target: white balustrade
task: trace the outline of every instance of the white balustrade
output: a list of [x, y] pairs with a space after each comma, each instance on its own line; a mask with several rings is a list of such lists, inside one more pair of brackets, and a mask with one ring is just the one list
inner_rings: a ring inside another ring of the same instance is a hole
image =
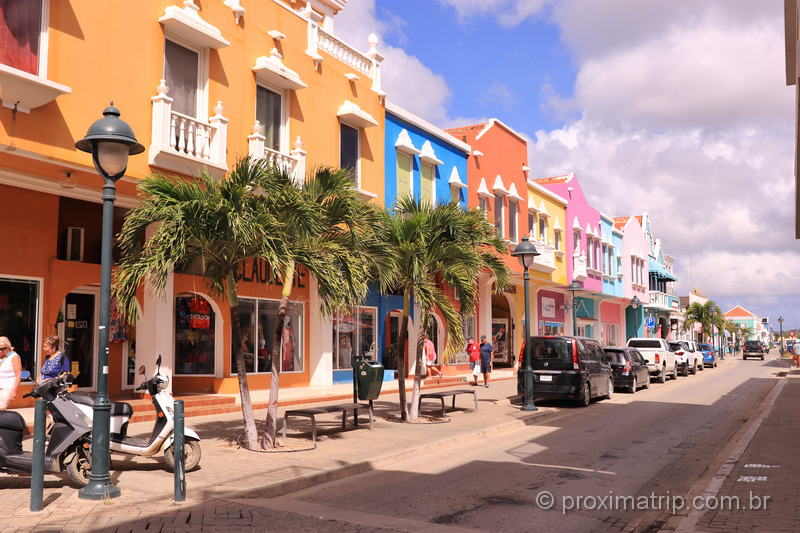
[[263, 134], [261, 124], [257, 120], [252, 128], [252, 133], [248, 138], [249, 156], [256, 158], [264, 158], [272, 165], [290, 174], [293, 180], [301, 186], [304, 181], [306, 152], [302, 148], [302, 142], [298, 136], [296, 139], [293, 150], [288, 154], [269, 148], [265, 145], [266, 138]]
[[672, 309], [672, 301], [669, 295], [660, 291], [649, 291], [650, 298], [649, 307], [656, 307], [669, 310]]
[[533, 267], [534, 269], [546, 272], [551, 272], [556, 269], [555, 254], [555, 250], [553, 246], [543, 241], [537, 241], [535, 244], [536, 248], [540, 255], [534, 257], [534, 262]]
[[362, 73], [371, 77], [372, 73], [372, 61], [365, 55], [359, 52], [319, 27], [318, 32], [318, 45], [320, 49], [349, 66]]
[[227, 169], [226, 158], [227, 119], [222, 115], [223, 109], [220, 101], [214, 109], [215, 113], [207, 122], [171, 110], [173, 99], [168, 96], [168, 88], [163, 79], [157, 88], [158, 94], [150, 99], [153, 103], [152, 120], [152, 142], [149, 152], [149, 164], [190, 175], [196, 175], [204, 166], [216, 176], [222, 176]]
[[588, 278], [588, 274], [586, 266], [586, 257], [583, 253], [579, 255], [573, 255], [573, 280], [580, 281]]

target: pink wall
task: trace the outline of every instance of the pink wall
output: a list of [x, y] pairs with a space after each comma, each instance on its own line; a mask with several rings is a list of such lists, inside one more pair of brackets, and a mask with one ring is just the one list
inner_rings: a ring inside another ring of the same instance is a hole
[[643, 303], [649, 303], [649, 292], [647, 289], [649, 281], [648, 265], [646, 260], [643, 271], [643, 280], [644, 290], [640, 289], [634, 289], [632, 285], [632, 280], [631, 253], [635, 250], [646, 257], [648, 252], [648, 244], [641, 225], [635, 216], [630, 216], [623, 227], [622, 252], [623, 272], [624, 270], [623, 283], [624, 297], [630, 299], [635, 295]]
[[[576, 216], [581, 229], [580, 251], [586, 254], [586, 228], [588, 224], [596, 232], [599, 228], [600, 216], [599, 211], [590, 206], [585, 197], [578, 179], [572, 174], [565, 179], [553, 178], [541, 178], [533, 181], [570, 201], [566, 208], [565, 235], [568, 281], [573, 281], [573, 264], [572, 253], [574, 249], [574, 235], [573, 224]], [[589, 290], [602, 291], [602, 278], [590, 274], [587, 279], [583, 280], [584, 287]]]
[[621, 304], [610, 302], [601, 302], [600, 319], [602, 323], [619, 325], [623, 324]]

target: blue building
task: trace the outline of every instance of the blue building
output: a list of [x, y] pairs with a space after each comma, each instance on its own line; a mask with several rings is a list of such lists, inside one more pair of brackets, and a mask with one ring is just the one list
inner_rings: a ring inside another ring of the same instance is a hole
[[[457, 202], [466, 210], [467, 160], [471, 147], [443, 130], [391, 103], [387, 103], [385, 121], [385, 208], [391, 209], [398, 198], [404, 194], [435, 203]], [[398, 338], [403, 299], [401, 295], [384, 295], [373, 289], [369, 292], [366, 302], [350, 315], [333, 319], [333, 383], [352, 382], [351, 356], [364, 355], [382, 362], [387, 370], [384, 375], [385, 380], [394, 380], [398, 357], [394, 349]], [[438, 322], [432, 337], [438, 353], [443, 353], [445, 340], [443, 327]], [[418, 333], [414, 319], [414, 306], [412, 305], [408, 339], [416, 339]], [[410, 369], [409, 362], [414, 360], [414, 343], [410, 343], [406, 371]]]

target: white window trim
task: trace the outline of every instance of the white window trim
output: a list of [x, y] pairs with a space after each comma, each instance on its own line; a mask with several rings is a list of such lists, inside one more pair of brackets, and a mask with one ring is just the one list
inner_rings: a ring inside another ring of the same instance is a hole
[[[302, 370], [285, 371], [281, 368], [280, 374], [302, 374], [306, 371], [305, 366], [306, 362], [305, 358], [306, 348], [305, 332], [306, 328], [305, 304], [301, 301], [297, 300], [289, 300], [289, 304], [295, 305], [299, 305], [301, 309], [300, 315], [303, 319], [302, 344], [303, 350], [300, 355], [300, 359], [304, 365]], [[257, 297], [237, 294], [238, 299], [252, 300], [256, 302], [256, 315], [258, 312], [258, 302], [263, 301], [275, 302], [280, 304], [280, 299]], [[269, 372], [247, 372], [246, 375], [267, 375], [271, 374], [271, 368]], [[234, 377], [238, 374], [231, 367], [230, 377]]]
[[[290, 98], [288, 98], [288, 90], [280, 88], [271, 84], [258, 81], [256, 85], [263, 88], [281, 95], [281, 114], [279, 138], [280, 149], [279, 153], [289, 155], [290, 142], [289, 121], [290, 111], [289, 107], [290, 103]], [[256, 120], [258, 120], [257, 113], [257, 95], [253, 104], [254, 108], [254, 113], [256, 116]]]
[[49, 28], [50, 0], [41, 0], [41, 22], [39, 42], [39, 54], [38, 61], [37, 76], [44, 79], [47, 79], [48, 58], [49, 46]]
[[208, 95], [209, 73], [209, 49], [206, 47], [200, 47], [173, 34], [165, 31], [164, 42], [164, 50], [162, 64], [162, 79], [166, 80], [166, 40], [171, 41], [198, 54], [198, 71], [196, 112], [197, 116], [193, 118], [202, 122], [208, 122]]
[[0, 273], [0, 279], [26, 281], [32, 281], [38, 284], [38, 291], [35, 314], [37, 323], [34, 329], [34, 339], [35, 343], [34, 356], [34, 363], [35, 367], [31, 372], [31, 381], [28, 382], [22, 381], [19, 386], [35, 383], [39, 376], [41, 365], [41, 342], [44, 324], [43, 307], [42, 303], [45, 281], [43, 277], [13, 275]]
[[[399, 166], [397, 162], [400, 156], [408, 157], [410, 162], [409, 177], [409, 191], [407, 191], [412, 198], [414, 194], [414, 174], [413, 170], [414, 166], [414, 158], [413, 154], [402, 149], [396, 147], [396, 166]], [[396, 198], [400, 198], [401, 191], [396, 190]], [[395, 175], [395, 185], [397, 182], [397, 175]]]
[[[519, 202], [509, 199], [509, 240], [515, 244], [520, 241], [519, 225], [518, 221], [519, 217]], [[514, 205], [514, 218], [511, 217], [511, 206], [512, 202]], [[510, 239], [513, 235], [516, 239]]]
[[[339, 140], [339, 149], [340, 159], [339, 163], [341, 167], [342, 134], [341, 125], [344, 125], [353, 129], [357, 132], [356, 153], [356, 165], [354, 169], [356, 188], [360, 191], [362, 191], [361, 182], [361, 144], [362, 128], [356, 126], [346, 121], [340, 121]], [[413, 162], [412, 164], [412, 170], [413, 168]]]

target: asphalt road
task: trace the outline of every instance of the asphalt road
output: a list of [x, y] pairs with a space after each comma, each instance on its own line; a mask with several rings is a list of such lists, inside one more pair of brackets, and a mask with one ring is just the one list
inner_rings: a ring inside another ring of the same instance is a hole
[[719, 367], [642, 390], [634, 394], [616, 393], [612, 399], [594, 402], [587, 408], [565, 407], [563, 414], [540, 425], [395, 464], [390, 467], [264, 502], [260, 504], [318, 530], [375, 531], [451, 531], [460, 530], [578, 532], [605, 531], [657, 531], [672, 514], [674, 508], [699, 480], [716, 472], [714, 461], [776, 384], [777, 367], [771, 357], [766, 361], [725, 360]]

